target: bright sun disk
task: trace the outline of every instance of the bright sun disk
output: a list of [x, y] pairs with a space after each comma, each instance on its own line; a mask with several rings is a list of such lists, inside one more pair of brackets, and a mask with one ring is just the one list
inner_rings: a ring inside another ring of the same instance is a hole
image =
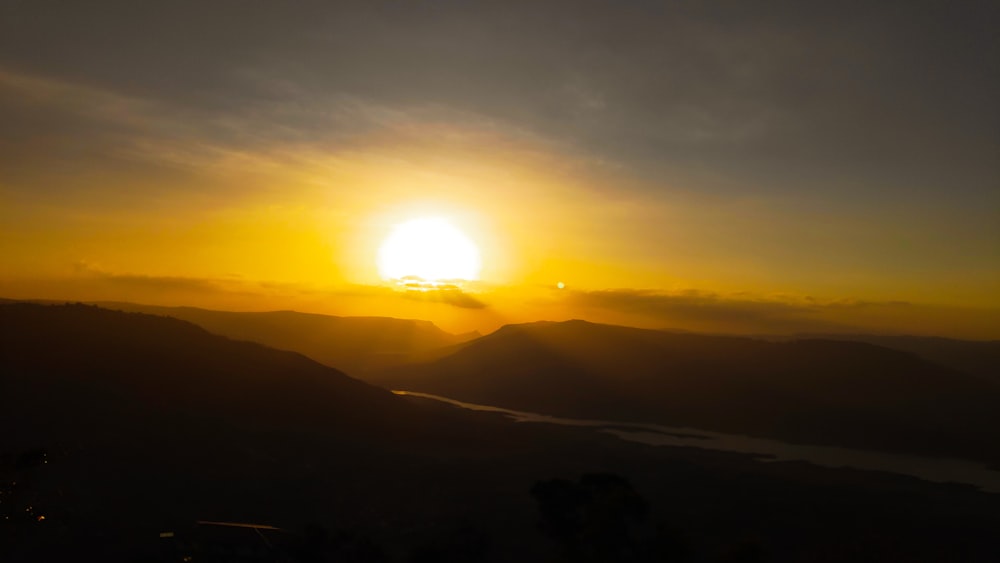
[[382, 244], [378, 252], [378, 270], [383, 279], [399, 279], [409, 276], [416, 276], [426, 281], [447, 280], [478, 280], [481, 265], [479, 251], [474, 242], [445, 219], [434, 217], [413, 219], [395, 226]]

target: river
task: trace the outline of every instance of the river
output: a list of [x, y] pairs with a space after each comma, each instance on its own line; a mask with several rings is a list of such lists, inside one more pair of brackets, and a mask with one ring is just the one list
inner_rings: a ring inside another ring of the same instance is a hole
[[470, 410], [499, 413], [521, 423], [542, 423], [591, 428], [613, 435], [623, 440], [658, 446], [692, 447], [713, 450], [749, 454], [764, 462], [787, 461], [802, 461], [825, 467], [881, 471], [910, 476], [933, 482], [966, 484], [975, 486], [986, 492], [1000, 493], [1000, 472], [989, 469], [984, 463], [958, 459], [926, 457], [838, 447], [791, 444], [775, 440], [682, 427], [672, 427], [653, 424], [602, 420], [564, 418], [464, 402], [429, 394], [395, 390], [394, 394], [436, 400]]

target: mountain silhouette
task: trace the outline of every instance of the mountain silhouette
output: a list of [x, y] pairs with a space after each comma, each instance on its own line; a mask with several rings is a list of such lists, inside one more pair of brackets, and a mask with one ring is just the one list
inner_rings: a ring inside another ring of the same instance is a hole
[[748, 338], [681, 334], [576, 321], [508, 325], [485, 337], [458, 346], [453, 353], [437, 360], [385, 370], [370, 379], [388, 387], [440, 395], [459, 400], [561, 416], [661, 423], [781, 439], [794, 442], [999, 460], [1000, 392], [994, 385], [902, 352], [864, 343], [824, 340], [770, 342]]
[[431, 408], [399, 397], [299, 354], [213, 334], [191, 323], [167, 317], [113, 311], [90, 305], [45, 305], [14, 303], [0, 305], [0, 362], [4, 392], [0, 396], [0, 415], [20, 431], [3, 436], [5, 446], [17, 448], [50, 441], [92, 443], [160, 434], [168, 439], [192, 431], [196, 443], [206, 428], [268, 433], [272, 436], [294, 435], [297, 441], [330, 441], [408, 448], [423, 447], [446, 435], [448, 440], [477, 436], [474, 431], [462, 432], [469, 415], [453, 409]]
[[[0, 304], [0, 425], [0, 558], [4, 561], [130, 560], [163, 561], [160, 534], [177, 532], [176, 549], [199, 549], [203, 560], [255, 560], [260, 544], [291, 537], [287, 561], [474, 561], [551, 561], [554, 547], [540, 528], [567, 504], [535, 487], [539, 483], [580, 482], [586, 527], [598, 526], [594, 542], [615, 546], [615, 554], [632, 545], [679, 554], [689, 535], [699, 562], [751, 535], [775, 561], [854, 560], [938, 560], [969, 553], [973, 560], [995, 560], [996, 498], [965, 486], [938, 485], [888, 474], [819, 468], [802, 463], [759, 463], [748, 456], [684, 448], [654, 448], [624, 442], [606, 434], [547, 425], [516, 424], [497, 416], [394, 395], [297, 354], [230, 339], [177, 319], [77, 305], [14, 304]], [[183, 534], [197, 521], [268, 524], [284, 530], [264, 538], [249, 530], [236, 544], [193, 546]], [[538, 341], [538, 329], [569, 327], [574, 342], [596, 329], [612, 337], [618, 328], [569, 323], [505, 328], [496, 335], [459, 346], [452, 358], [507, 339]], [[648, 518], [628, 523], [627, 543], [620, 542], [621, 494], [650, 506]], [[519, 346], [531, 361], [547, 359], [543, 347]], [[631, 332], [615, 345], [636, 340]], [[603, 475], [595, 488], [589, 475]]]
[[[107, 310], [93, 305], [0, 304], [0, 426], [12, 430], [0, 434], [0, 474], [20, 471], [6, 459], [44, 460], [46, 477], [10, 479], [28, 487], [22, 514], [45, 516], [53, 533], [73, 537], [42, 542], [47, 547], [96, 543], [107, 549], [131, 551], [169, 522], [197, 520], [290, 523], [298, 525], [322, 518], [342, 526], [413, 524], [405, 505], [422, 506], [440, 478], [437, 467], [445, 460], [474, 459], [549, 438], [539, 433], [536, 438], [501, 420], [397, 396], [298, 354], [215, 335], [193, 324], [167, 317]], [[456, 501], [440, 500], [428, 510], [457, 510], [464, 497], [456, 493]], [[9, 539], [20, 539], [25, 529], [15, 529]]]
[[910, 353], [929, 361], [973, 375], [985, 380], [1000, 384], [1000, 341], [995, 340], [983, 341], [974, 341], [937, 337], [897, 335], [837, 334], [803, 334], [797, 338], [840, 340], [863, 342]]
[[236, 339], [254, 341], [274, 348], [298, 352], [326, 365], [354, 374], [362, 373], [370, 369], [402, 363], [415, 355], [478, 337], [478, 332], [456, 335], [445, 332], [429, 321], [383, 317], [347, 317], [289, 311], [257, 312], [240, 312], [218, 311], [189, 307], [164, 307], [115, 302], [101, 302], [95, 304], [108, 309], [167, 316], [191, 322], [213, 333]]

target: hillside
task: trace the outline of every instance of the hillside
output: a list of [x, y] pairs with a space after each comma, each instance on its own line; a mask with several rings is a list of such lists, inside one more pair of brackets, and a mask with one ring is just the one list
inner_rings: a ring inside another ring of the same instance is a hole
[[[178, 415], [201, 416], [208, 412], [230, 424], [244, 424], [274, 428], [349, 422], [365, 424], [365, 429], [387, 430], [393, 416], [407, 409], [388, 392], [366, 384], [295, 353], [274, 350], [255, 343], [228, 340], [184, 321], [136, 313], [126, 314], [84, 305], [46, 306], [17, 304], [1, 305], [0, 326], [3, 342], [0, 357], [6, 373], [5, 416], [15, 413], [25, 430], [41, 431], [56, 424], [63, 433], [62, 421], [51, 413], [74, 417], [74, 430], [89, 433], [89, 423], [99, 426], [116, 415], [139, 415], [152, 421], [163, 415], [175, 420]], [[49, 392], [60, 385], [74, 388], [73, 394]]]
[[[494, 415], [465, 412], [434, 403], [398, 397], [295, 354], [228, 339], [175, 319], [82, 306], [0, 305], [0, 422], [7, 431], [0, 433], [0, 559], [7, 561], [125, 560], [175, 561], [158, 550], [164, 530], [189, 530], [195, 520], [262, 523], [282, 528], [283, 556], [263, 560], [304, 561], [550, 561], [557, 555], [539, 528], [539, 515], [529, 490], [556, 477], [575, 480], [588, 473], [623, 475], [653, 507], [645, 527], [635, 529], [637, 545], [693, 552], [691, 561], [716, 560], [716, 554], [753, 536], [774, 561], [798, 561], [865, 553], [868, 561], [938, 559], [953, 555], [961, 537], [961, 552], [993, 561], [997, 498], [960, 486], [936, 485], [887, 474], [817, 468], [801, 463], [759, 463], [746, 456], [696, 450], [637, 446], [598, 433], [541, 425], [514, 424]], [[253, 560], [254, 534], [221, 552], [200, 551], [210, 560]], [[626, 560], [662, 561], [655, 550]], [[885, 536], [900, 542], [885, 546]]]
[[937, 337], [852, 334], [825, 334], [813, 335], [805, 334], [798, 338], [856, 341], [864, 342], [913, 354], [929, 361], [973, 375], [985, 380], [1000, 384], [1000, 341], [971, 341]]
[[387, 387], [431, 393], [465, 401], [563, 416], [654, 422], [776, 438], [796, 442], [996, 460], [1000, 458], [1000, 390], [986, 382], [902, 352], [863, 343], [822, 340], [803, 340], [777, 343], [747, 338], [681, 334], [572, 321], [559, 323], [545, 322], [509, 326], [460, 347], [451, 355], [434, 361], [386, 370], [370, 379]]
[[[100, 546], [93, 558], [119, 561], [122, 552], [146, 549], [160, 527], [198, 520], [267, 522], [299, 527], [313, 522], [377, 532], [391, 529], [395, 543], [415, 526], [427, 533], [456, 519], [455, 511], [465, 510], [463, 498], [482, 487], [481, 480], [456, 480], [441, 473], [442, 463], [459, 467], [513, 449], [532, 453], [552, 446], [545, 433], [533, 435], [501, 420], [399, 397], [297, 354], [215, 335], [193, 324], [166, 317], [113, 311], [85, 305], [12, 304], [0, 304], [0, 426], [0, 477], [10, 480], [0, 485], [0, 512], [21, 522], [18, 527], [0, 526], [0, 559], [7, 545], [31, 544], [34, 533], [51, 560], [66, 560], [61, 545]], [[46, 518], [45, 530], [23, 524], [24, 512]], [[457, 500], [436, 497], [443, 478], [450, 482]], [[437, 518], [423, 524], [409, 515], [420, 506]], [[49, 560], [15, 552], [10, 560]], [[24, 459], [50, 464], [34, 470]], [[10, 512], [12, 494], [23, 510]], [[504, 486], [527, 487], [507, 479]], [[518, 505], [530, 509], [530, 498]]]
[[109, 309], [167, 316], [191, 322], [213, 333], [236, 339], [258, 342], [274, 348], [298, 352], [326, 365], [342, 370], [353, 375], [363, 373], [371, 369], [400, 363], [412, 356], [474, 338], [479, 334], [455, 335], [445, 332], [429, 321], [380, 317], [345, 317], [289, 311], [257, 312], [233, 312], [209, 310], [190, 307], [162, 307], [113, 302], [97, 304]]

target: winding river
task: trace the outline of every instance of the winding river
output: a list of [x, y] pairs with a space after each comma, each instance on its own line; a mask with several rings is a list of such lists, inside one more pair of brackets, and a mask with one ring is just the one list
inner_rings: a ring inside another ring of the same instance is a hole
[[623, 440], [658, 446], [692, 447], [705, 449], [749, 454], [763, 462], [786, 461], [802, 461], [825, 467], [880, 471], [911, 476], [931, 482], [969, 484], [987, 492], [1000, 493], [1000, 471], [991, 470], [984, 463], [957, 459], [925, 457], [837, 447], [791, 444], [775, 440], [682, 427], [672, 427], [653, 424], [600, 420], [564, 418], [464, 402], [430, 394], [395, 390], [393, 393], [443, 402], [466, 409], [502, 414], [517, 422], [554, 424], [567, 426], [588, 427], [613, 435]]

